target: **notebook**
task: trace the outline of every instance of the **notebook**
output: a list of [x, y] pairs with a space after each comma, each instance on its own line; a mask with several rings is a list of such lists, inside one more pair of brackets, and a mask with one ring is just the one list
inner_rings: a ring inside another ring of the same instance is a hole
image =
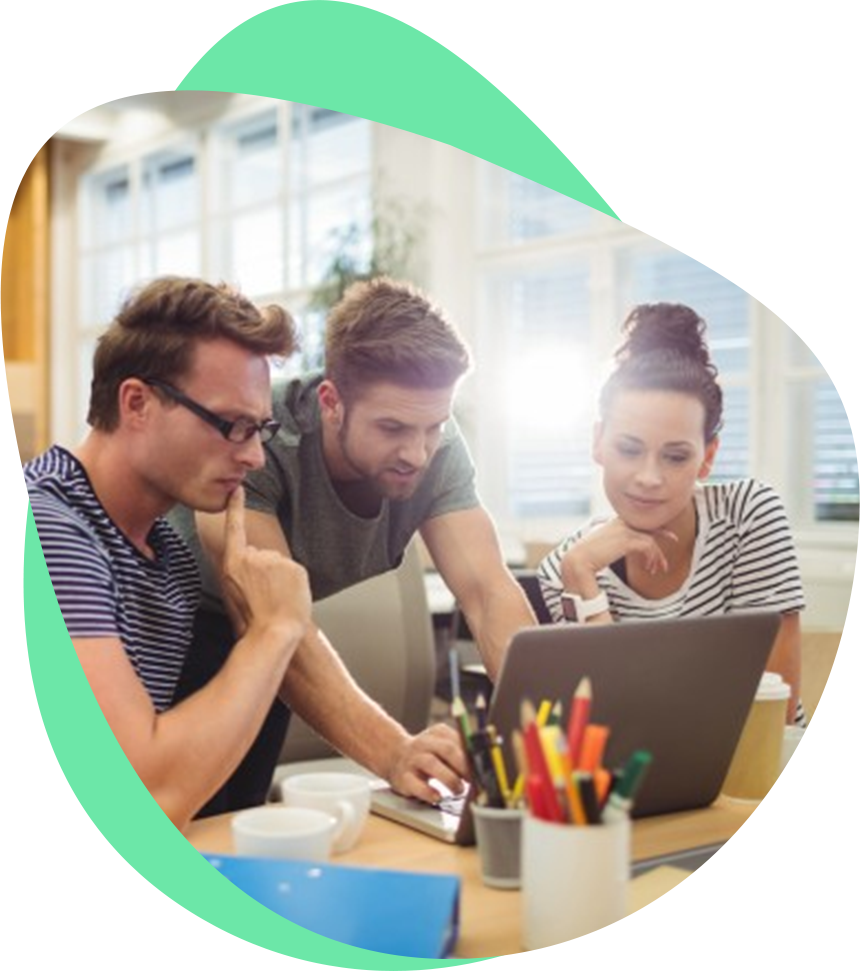
[[[591, 678], [593, 693], [591, 720], [611, 727], [604, 763], [609, 767], [623, 764], [635, 749], [649, 749], [654, 759], [636, 800], [633, 816], [644, 816], [697, 808], [710, 804], [719, 793], [782, 618], [776, 612], [741, 612], [727, 615], [603, 625], [561, 625], [530, 628], [520, 631], [510, 643], [491, 702], [489, 719], [505, 740], [505, 757], [510, 777], [516, 776], [510, 740], [512, 731], [520, 725], [520, 702], [528, 697], [537, 707], [543, 699], [562, 700], [566, 724], [572, 695], [583, 676]], [[450, 814], [379, 789], [373, 796], [373, 811], [452, 843], [468, 844], [474, 838], [469, 811], [455, 821]]]
[[453, 875], [356, 868], [325, 863], [203, 854], [205, 858], [238, 888], [271, 910], [300, 926], [340, 942], [374, 951], [418, 958], [445, 958], [452, 953], [458, 935], [460, 880]]

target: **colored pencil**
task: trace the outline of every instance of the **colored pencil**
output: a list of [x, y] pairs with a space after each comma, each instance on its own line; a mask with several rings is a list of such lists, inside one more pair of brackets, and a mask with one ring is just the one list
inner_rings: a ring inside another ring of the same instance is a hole
[[589, 677], [583, 677], [576, 689], [572, 699], [570, 716], [568, 726], [568, 747], [573, 767], [578, 768], [584, 732], [589, 720], [592, 697], [592, 689]]

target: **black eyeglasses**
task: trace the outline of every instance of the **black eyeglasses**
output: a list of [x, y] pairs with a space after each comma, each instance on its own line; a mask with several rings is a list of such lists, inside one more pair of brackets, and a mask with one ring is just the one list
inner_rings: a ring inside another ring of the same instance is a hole
[[240, 418], [230, 421], [219, 416], [190, 398], [174, 387], [160, 380], [143, 378], [144, 382], [162, 392], [177, 403], [181, 405], [218, 430], [225, 439], [236, 444], [245, 443], [258, 433], [262, 444], [270, 441], [277, 433], [281, 424], [271, 418], [258, 423], [248, 418]]

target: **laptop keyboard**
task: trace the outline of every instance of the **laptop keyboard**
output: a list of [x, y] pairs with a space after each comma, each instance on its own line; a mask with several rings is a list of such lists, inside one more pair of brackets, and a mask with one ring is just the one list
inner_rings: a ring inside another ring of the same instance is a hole
[[437, 805], [439, 809], [445, 812], [458, 817], [463, 814], [466, 803], [466, 795], [451, 795], [442, 798]]

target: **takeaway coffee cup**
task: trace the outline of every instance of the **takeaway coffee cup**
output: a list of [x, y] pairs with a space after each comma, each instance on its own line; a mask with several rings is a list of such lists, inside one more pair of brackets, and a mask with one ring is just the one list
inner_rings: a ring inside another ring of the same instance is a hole
[[369, 814], [371, 796], [370, 781], [359, 775], [343, 772], [312, 772], [287, 777], [280, 782], [281, 798], [286, 806], [310, 808], [325, 811], [339, 820], [339, 831], [334, 843], [334, 853], [344, 853], [357, 843]]
[[237, 812], [232, 821], [234, 847], [237, 854], [243, 856], [268, 857], [324, 861], [330, 857], [333, 843], [340, 830], [339, 822], [330, 814], [317, 809], [275, 806], [261, 806]]
[[760, 800], [766, 795], [781, 771], [783, 742], [790, 688], [778, 674], [766, 672], [762, 678], [723, 785], [723, 793], [734, 798], [748, 800]]

